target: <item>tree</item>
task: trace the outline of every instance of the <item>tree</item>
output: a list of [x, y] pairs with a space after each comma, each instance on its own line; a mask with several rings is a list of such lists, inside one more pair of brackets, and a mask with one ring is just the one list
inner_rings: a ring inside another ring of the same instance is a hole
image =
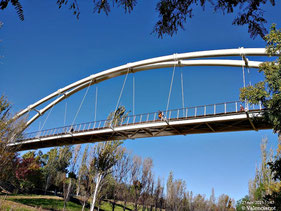
[[74, 151], [74, 155], [71, 160], [70, 163], [69, 170], [70, 168], [69, 174], [68, 172], [68, 177], [65, 176], [65, 178], [63, 182], [63, 186], [64, 200], [64, 206], [63, 210], [65, 210], [66, 206], [66, 204], [69, 200], [70, 198], [70, 194], [73, 188], [73, 184], [75, 183], [77, 178], [76, 175], [75, 170], [76, 164], [79, 154], [81, 147], [81, 145], [79, 144], [75, 146]]
[[94, 153], [94, 157], [91, 164], [92, 174], [92, 175], [96, 175], [92, 178], [94, 178], [95, 186], [91, 208], [90, 210], [93, 211], [94, 209], [95, 204], [98, 192], [99, 192], [99, 187], [104, 178], [111, 172], [112, 167], [116, 164], [118, 160], [122, 158], [124, 152], [120, 145], [123, 143], [119, 141], [109, 141], [107, 142], [102, 142], [95, 145]]
[[156, 211], [158, 207], [159, 209], [160, 207], [160, 211], [162, 209], [163, 205], [164, 204], [160, 202], [164, 202], [163, 201], [164, 196], [163, 198], [164, 190], [164, 188], [161, 183], [161, 180], [158, 176], [157, 185], [154, 192], [154, 200]]
[[84, 150], [83, 156], [81, 160], [80, 167], [79, 165], [78, 178], [76, 192], [76, 196], [78, 196], [80, 192], [81, 180], [82, 175], [85, 175], [87, 170], [87, 157], [89, 146], [90, 145], [87, 145]]
[[[184, 195], [186, 187], [185, 181], [181, 180], [182, 179], [174, 180], [173, 174], [174, 173], [170, 172], [167, 183], [167, 205], [166, 210], [177, 211], [178, 211], [182, 209], [182, 200], [184, 199]], [[204, 210], [203, 208], [202, 210]]]
[[141, 195], [142, 188], [141, 179], [141, 169], [142, 161], [141, 157], [135, 156], [133, 158], [133, 162], [131, 172], [130, 170], [131, 182], [132, 186], [131, 187], [132, 195], [134, 206], [134, 211], [137, 211], [138, 209], [138, 201]]
[[[208, 201], [206, 200], [204, 195], [199, 194], [197, 195], [193, 198], [192, 204], [192, 208], [193, 206], [194, 211], [207, 210], [208, 205]], [[225, 210], [219, 209], [223, 211]]]
[[[131, 168], [131, 158], [129, 153], [123, 148], [124, 152], [122, 158], [118, 160], [116, 164], [113, 168], [113, 170], [112, 174], [114, 182], [113, 187], [113, 197], [112, 210], [114, 211], [118, 194], [119, 193], [120, 198], [124, 196], [125, 196], [126, 199], [126, 189], [124, 189], [124, 185], [126, 185], [128, 173]], [[125, 202], [127, 201], [125, 200], [124, 200]]]
[[23, 157], [18, 159], [18, 164], [16, 170], [15, 168], [16, 177], [20, 183], [20, 187], [21, 191], [25, 192], [30, 193], [36, 189], [41, 189], [42, 185], [42, 177], [41, 164], [40, 155], [36, 155], [35, 151], [31, 151], [26, 153], [22, 156]]
[[0, 98], [0, 186], [7, 188], [11, 190], [16, 186], [15, 181], [15, 170], [18, 163], [18, 156], [16, 152], [17, 149], [15, 148], [8, 147], [8, 143], [12, 140], [13, 142], [17, 137], [21, 135], [21, 130], [24, 124], [24, 119], [20, 120], [16, 120], [11, 118], [10, 112], [11, 106], [6, 97], [2, 96]]
[[207, 210], [215, 210], [216, 200], [214, 188], [212, 188], [212, 193], [210, 197], [209, 202], [208, 208], [210, 208]]
[[271, 176], [271, 171], [267, 163], [273, 160], [273, 153], [272, 149], [270, 155], [267, 151], [267, 139], [263, 138], [260, 146], [261, 150], [261, 164], [256, 169], [256, 174], [254, 180], [250, 180], [249, 183], [249, 197], [252, 201], [256, 201], [264, 199], [263, 198], [266, 194], [270, 194], [272, 192], [271, 188], [273, 187], [274, 183]]
[[89, 145], [87, 145], [84, 150], [83, 156], [80, 165], [78, 175], [77, 187], [76, 196], [79, 196], [80, 193], [80, 197], [79, 198], [81, 202], [82, 200], [82, 206], [83, 204], [82, 210], [86, 209], [85, 208], [86, 203], [89, 199], [91, 195], [92, 180], [90, 178], [89, 169], [87, 165], [87, 156], [89, 148]]
[[279, 142], [277, 152], [276, 156], [275, 154], [275, 159], [268, 162], [268, 165], [271, 171], [271, 175], [274, 182], [273, 181], [270, 187], [270, 188], [272, 192], [268, 194], [263, 198], [268, 205], [274, 207], [274, 209], [279, 210], [281, 209], [281, 144], [279, 140]]
[[254, 85], [250, 85], [244, 88], [240, 88], [240, 99], [242, 100], [246, 99], [252, 104], [257, 104], [260, 102], [265, 109], [264, 114], [264, 120], [271, 124], [273, 127], [274, 132], [280, 133], [281, 129], [281, 56], [280, 52], [281, 48], [281, 31], [276, 29], [276, 25], [274, 23], [269, 34], [265, 36], [266, 43], [266, 50], [269, 56], [274, 56], [278, 55], [277, 59], [273, 61], [269, 62], [265, 62], [261, 64], [258, 71], [263, 73], [265, 77], [264, 81], [259, 82]]
[[145, 158], [143, 162], [142, 169], [142, 173], [141, 182], [143, 191], [142, 192], [141, 203], [142, 201], [142, 210], [144, 211], [146, 210], [147, 202], [150, 196], [152, 181], [153, 183], [153, 176], [152, 172], [153, 162], [151, 158]]
[[[267, 23], [266, 19], [263, 16], [264, 12], [263, 8], [268, 3], [275, 7], [275, 0], [257, 0], [253, 1], [243, 0], [158, 0], [156, 8], [159, 18], [152, 31], [162, 38], [164, 34], [172, 36], [180, 29], [184, 29], [185, 22], [193, 17], [193, 8], [199, 5], [205, 10], [206, 8], [215, 12], [221, 11], [223, 14], [228, 13], [234, 13], [236, 10], [238, 14], [232, 23], [234, 25], [247, 25], [250, 36], [254, 38], [258, 35], [264, 37], [266, 30], [263, 24]], [[124, 11], [129, 13], [133, 10], [137, 3], [137, 0], [94, 0], [93, 3], [94, 12], [100, 13], [103, 12], [108, 15], [111, 9], [110, 2], [114, 6], [123, 7]], [[9, 3], [10, 3], [14, 6], [19, 16], [20, 20], [24, 20], [23, 9], [20, 0], [0, 0], [0, 9], [6, 9]], [[57, 0], [57, 4], [60, 9], [63, 5], [68, 5], [70, 10], [72, 10], [73, 14], [79, 19], [80, 12], [78, 0]]]
[[[265, 36], [266, 44], [266, 49], [269, 56], [277, 56], [276, 60], [269, 62], [265, 62], [260, 65], [259, 72], [263, 73], [265, 78], [264, 80], [252, 86], [250, 86], [241, 89], [240, 99], [245, 99], [254, 104], [261, 102], [264, 108], [264, 121], [272, 125], [273, 131], [279, 135], [279, 140], [281, 140], [281, 53], [281, 31], [277, 29], [275, 24], [273, 24], [269, 34]], [[281, 160], [280, 156], [280, 142], [278, 151], [279, 150], [274, 162], [272, 161], [269, 162], [269, 166], [273, 174], [273, 178], [276, 182], [280, 181], [279, 179], [281, 172], [278, 171]], [[281, 204], [280, 196], [280, 188], [275, 188], [272, 193], [267, 193], [266, 200], [270, 198], [270, 194], [273, 198], [271, 199], [277, 204], [275, 205]], [[264, 183], [257, 188], [258, 192], [264, 192], [266, 188]], [[264, 194], [259, 196], [264, 198]]]
[[[101, 183], [108, 174], [112, 173], [112, 169], [115, 164], [123, 157], [124, 149], [120, 145], [124, 142], [117, 140], [112, 140], [114, 141], [101, 142], [97, 144], [94, 148], [93, 157], [90, 168], [90, 174], [93, 175], [93, 181], [95, 184], [95, 186], [91, 208], [90, 210], [93, 211], [95, 206], [96, 201], [100, 186]], [[126, 110], [124, 106], [120, 106], [116, 111], [110, 113], [108, 117], [108, 126], [113, 127], [118, 126], [125, 119], [127, 115], [125, 112]]]
[[45, 179], [45, 193], [50, 186], [50, 185], [54, 185], [55, 189], [56, 192], [58, 188], [62, 188], [64, 179], [66, 178], [65, 174], [69, 172], [68, 171], [67, 169], [69, 166], [72, 155], [71, 148], [71, 146], [63, 146], [65, 147], [55, 148], [52, 149], [43, 156], [45, 159], [46, 164], [43, 168], [43, 172]]
[[237, 201], [236, 206], [236, 210], [239, 211], [244, 211], [245, 209], [245, 204], [249, 204], [248, 203], [250, 200], [248, 195], [247, 195], [241, 199]]

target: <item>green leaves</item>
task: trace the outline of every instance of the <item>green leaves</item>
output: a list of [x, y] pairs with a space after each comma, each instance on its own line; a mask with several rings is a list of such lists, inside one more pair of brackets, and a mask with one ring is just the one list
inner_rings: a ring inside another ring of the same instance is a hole
[[96, 145], [94, 151], [94, 157], [91, 165], [93, 165], [97, 172], [107, 174], [110, 169], [116, 164], [118, 160], [122, 158], [124, 152], [121, 147], [122, 142], [120, 141], [109, 141], [107, 142], [101, 142]]
[[260, 100], [262, 103], [269, 95], [265, 88], [265, 82], [260, 82], [252, 86], [248, 86], [245, 88], [241, 88], [240, 91], [240, 100], [243, 101], [246, 99], [251, 103], [254, 104], [259, 104]]
[[[280, 29], [276, 29], [276, 24], [272, 24], [269, 34], [265, 36], [265, 39], [267, 43], [267, 53], [272, 56], [279, 52], [280, 52], [281, 48], [281, 33]], [[279, 58], [280, 60], [280, 57]]]
[[[274, 132], [278, 132], [280, 135], [281, 127], [281, 56], [279, 55], [275, 61], [262, 63], [259, 68], [259, 72], [263, 73], [265, 78], [264, 81], [258, 83], [253, 86], [249, 86], [245, 88], [240, 88], [240, 100], [247, 100], [253, 104], [258, 104], [260, 101], [265, 109], [264, 118], [268, 123], [272, 124]], [[277, 56], [281, 49], [281, 31], [276, 29], [276, 25], [274, 23], [269, 34], [264, 37], [267, 42], [267, 47], [266, 45], [267, 53], [271, 56]]]

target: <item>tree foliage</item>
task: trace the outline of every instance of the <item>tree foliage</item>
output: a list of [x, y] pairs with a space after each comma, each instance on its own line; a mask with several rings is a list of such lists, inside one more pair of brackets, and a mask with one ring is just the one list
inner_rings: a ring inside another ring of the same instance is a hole
[[279, 141], [277, 150], [274, 156], [273, 149], [267, 150], [267, 138], [263, 138], [261, 144], [261, 163], [256, 168], [255, 178], [249, 181], [249, 195], [243, 198], [237, 202], [236, 207], [237, 210], [242, 211], [245, 206], [250, 206], [254, 210], [262, 209], [264, 206], [270, 207], [274, 207], [275, 210], [281, 210], [281, 196], [280, 192], [281, 188], [281, 184], [280, 180], [281, 170], [279, 164], [280, 162], [281, 144]]
[[[242, 100], [247, 99], [250, 103], [255, 104], [261, 103], [265, 109], [264, 116], [265, 120], [273, 126], [274, 132], [278, 132], [280, 136], [281, 126], [281, 55], [279, 55], [276, 60], [262, 63], [259, 68], [259, 72], [263, 73], [265, 77], [264, 81], [258, 82], [257, 84], [248, 86], [248, 87], [240, 89], [240, 99]], [[281, 47], [281, 30], [276, 29], [276, 25], [272, 25], [271, 30], [269, 34], [264, 37], [267, 43], [266, 47], [267, 53], [271, 56], [275, 56], [279, 54]]]
[[[99, 191], [103, 181], [106, 177], [108, 175], [112, 173], [114, 167], [117, 163], [123, 156], [125, 151], [120, 145], [124, 142], [117, 140], [110, 140], [105, 142], [101, 142], [95, 145], [93, 152], [93, 158], [90, 165], [90, 169], [89, 173], [91, 174], [93, 179], [93, 183], [95, 183], [95, 189], [94, 189], [92, 205], [90, 210], [93, 211]], [[120, 124], [120, 123], [126, 116], [125, 112], [126, 110], [124, 106], [120, 106], [117, 110], [111, 113], [108, 118], [108, 121], [111, 127], [114, 127]]]
[[19, 19], [23, 21], [24, 19], [24, 15], [22, 6], [19, 0], [1, 0], [0, 3], [0, 9], [2, 9], [2, 10], [6, 8], [10, 2], [14, 7], [15, 8], [18, 15]]
[[0, 186], [15, 186], [16, 184], [14, 183], [15, 175], [15, 171], [18, 161], [16, 150], [15, 148], [8, 147], [8, 143], [13, 139], [14, 140], [19, 135], [20, 135], [21, 128], [23, 127], [24, 122], [21, 120], [12, 119], [10, 113], [11, 106], [6, 97], [2, 96], [0, 98]]
[[[231, 24], [236, 25], [247, 25], [251, 37], [255, 38], [257, 35], [264, 37], [267, 31], [264, 25], [267, 21], [264, 17], [264, 12], [263, 7], [268, 3], [275, 7], [275, 0], [232, 0], [158, 0], [156, 8], [159, 18], [154, 27], [153, 32], [162, 38], [164, 34], [172, 36], [180, 29], [184, 29], [184, 25], [188, 19], [190, 19], [194, 16], [193, 11], [195, 7], [199, 6], [204, 9], [213, 10], [214, 12], [231, 13], [237, 12], [238, 14]], [[93, 12], [109, 14], [112, 6], [122, 7], [124, 11], [130, 13], [135, 7], [137, 3], [137, 0], [93, 0]], [[63, 6], [68, 6], [69, 8], [78, 19], [80, 14], [79, 4], [79, 0], [57, 0], [57, 4], [60, 9]], [[23, 9], [20, 0], [0, 0], [0, 9], [5, 9], [10, 2], [14, 6], [21, 20], [24, 20]]]
[[26, 193], [30, 193], [36, 188], [41, 188], [42, 176], [39, 160], [34, 157], [21, 157], [23, 158], [19, 159], [18, 164], [16, 170], [16, 176], [20, 183], [20, 185], [21, 191], [28, 192]]

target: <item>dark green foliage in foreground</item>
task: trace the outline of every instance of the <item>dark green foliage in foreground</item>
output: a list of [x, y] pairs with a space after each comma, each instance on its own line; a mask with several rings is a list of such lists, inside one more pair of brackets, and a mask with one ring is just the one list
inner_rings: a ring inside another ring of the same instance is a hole
[[[242, 100], [246, 99], [253, 104], [258, 104], [260, 101], [266, 110], [264, 115], [266, 121], [270, 123], [273, 127], [274, 132], [280, 133], [281, 129], [281, 56], [278, 56], [277, 59], [271, 62], [265, 62], [261, 64], [259, 68], [259, 72], [263, 73], [265, 77], [264, 81], [258, 83], [252, 86], [248, 86], [245, 88], [241, 88], [240, 92], [240, 99]], [[280, 51], [281, 47], [281, 31], [276, 29], [276, 25], [272, 25], [271, 30], [269, 34], [264, 37], [267, 43], [266, 49], [269, 56], [274, 56]]]
[[[248, 31], [251, 37], [255, 38], [257, 35], [264, 37], [267, 31], [264, 25], [267, 21], [263, 16], [264, 12], [263, 8], [267, 4], [275, 5], [275, 0], [257, 0], [253, 1], [245, 0], [193, 0], [158, 0], [156, 8], [159, 19], [155, 25], [153, 32], [162, 38], [164, 34], [172, 36], [180, 29], [184, 29], [184, 25], [188, 19], [193, 18], [193, 9], [198, 6], [201, 6], [203, 10], [207, 9], [215, 12], [232, 13], [237, 12], [238, 14], [234, 19], [232, 23], [234, 25], [244, 25], [248, 26]], [[93, 0], [93, 12], [99, 13], [103, 12], [108, 15], [112, 6], [122, 7], [125, 12], [131, 12], [135, 7], [137, 3], [137, 0]], [[80, 14], [79, 3], [83, 1], [73, 0], [57, 0], [57, 4], [60, 8], [63, 6], [68, 6], [69, 8], [78, 19]], [[24, 20], [23, 10], [20, 0], [0, 0], [0, 9], [5, 9], [10, 2], [14, 6], [18, 15], [21, 20]]]

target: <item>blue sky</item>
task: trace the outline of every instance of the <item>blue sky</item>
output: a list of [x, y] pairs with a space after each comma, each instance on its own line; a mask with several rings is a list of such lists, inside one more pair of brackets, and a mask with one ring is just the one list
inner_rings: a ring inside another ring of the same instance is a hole
[[[81, 13], [79, 22], [67, 8], [58, 9], [55, 1], [22, 1], [25, 14], [25, 21], [21, 23], [12, 7], [0, 12], [0, 20], [5, 24], [0, 31], [0, 55], [5, 56], [1, 59], [0, 68], [0, 92], [6, 95], [13, 104], [13, 112], [24, 108], [54, 91], [82, 78], [109, 68], [144, 59], [176, 53], [190, 52], [194, 51], [246, 47], [264, 47], [265, 42], [261, 38], [251, 39], [247, 31], [247, 27], [232, 26], [231, 23], [236, 14], [226, 15], [196, 8], [194, 12], [194, 17], [185, 24], [186, 30], [180, 32], [171, 38], [166, 36], [162, 39], [151, 33], [157, 18], [155, 10], [156, 1], [140, 1], [131, 14], [125, 14], [121, 8], [112, 8], [111, 13], [107, 16], [103, 14], [92, 14], [91, 2], [80, 2]], [[263, 137], [269, 137], [269, 147], [276, 148], [277, 138], [270, 130], [256, 132], [238, 132], [138, 139], [125, 141], [125, 146], [135, 154], [153, 159], [155, 175], [167, 179], [170, 170], [174, 171], [175, 178], [185, 179], [187, 186], [187, 190], [209, 196], [213, 186], [217, 196], [224, 193], [238, 200], [248, 193], [248, 180], [254, 177], [255, 169], [260, 160], [260, 152], [259, 145]], [[204, 67], [182, 67], [184, 78], [185, 106], [210, 104], [238, 100], [239, 96], [239, 89], [242, 85], [242, 68]], [[166, 108], [167, 99], [172, 72], [172, 68], [141, 72], [135, 74], [136, 86], [136, 102], [135, 113], [151, 112]], [[124, 77], [120, 77], [98, 84], [98, 101], [97, 120], [105, 119], [108, 113], [114, 109], [120, 92]], [[95, 87], [91, 87], [76, 122], [93, 121], [94, 115]], [[63, 125], [65, 101], [54, 108], [47, 121], [44, 128], [50, 128]], [[170, 108], [181, 108], [180, 72], [178, 67], [175, 74], [174, 85], [171, 98]], [[70, 125], [85, 92], [85, 90], [66, 100], [68, 109], [67, 122]], [[276, 7], [266, 6], [265, 16], [269, 23], [275, 22], [279, 28], [281, 24], [280, 4], [278, 1]], [[132, 110], [132, 75], [129, 75], [121, 102], [128, 110]], [[262, 80], [262, 76], [255, 70], [251, 70], [247, 76], [247, 83]], [[30, 131], [36, 130], [44, 121], [46, 114], [31, 126]]]

